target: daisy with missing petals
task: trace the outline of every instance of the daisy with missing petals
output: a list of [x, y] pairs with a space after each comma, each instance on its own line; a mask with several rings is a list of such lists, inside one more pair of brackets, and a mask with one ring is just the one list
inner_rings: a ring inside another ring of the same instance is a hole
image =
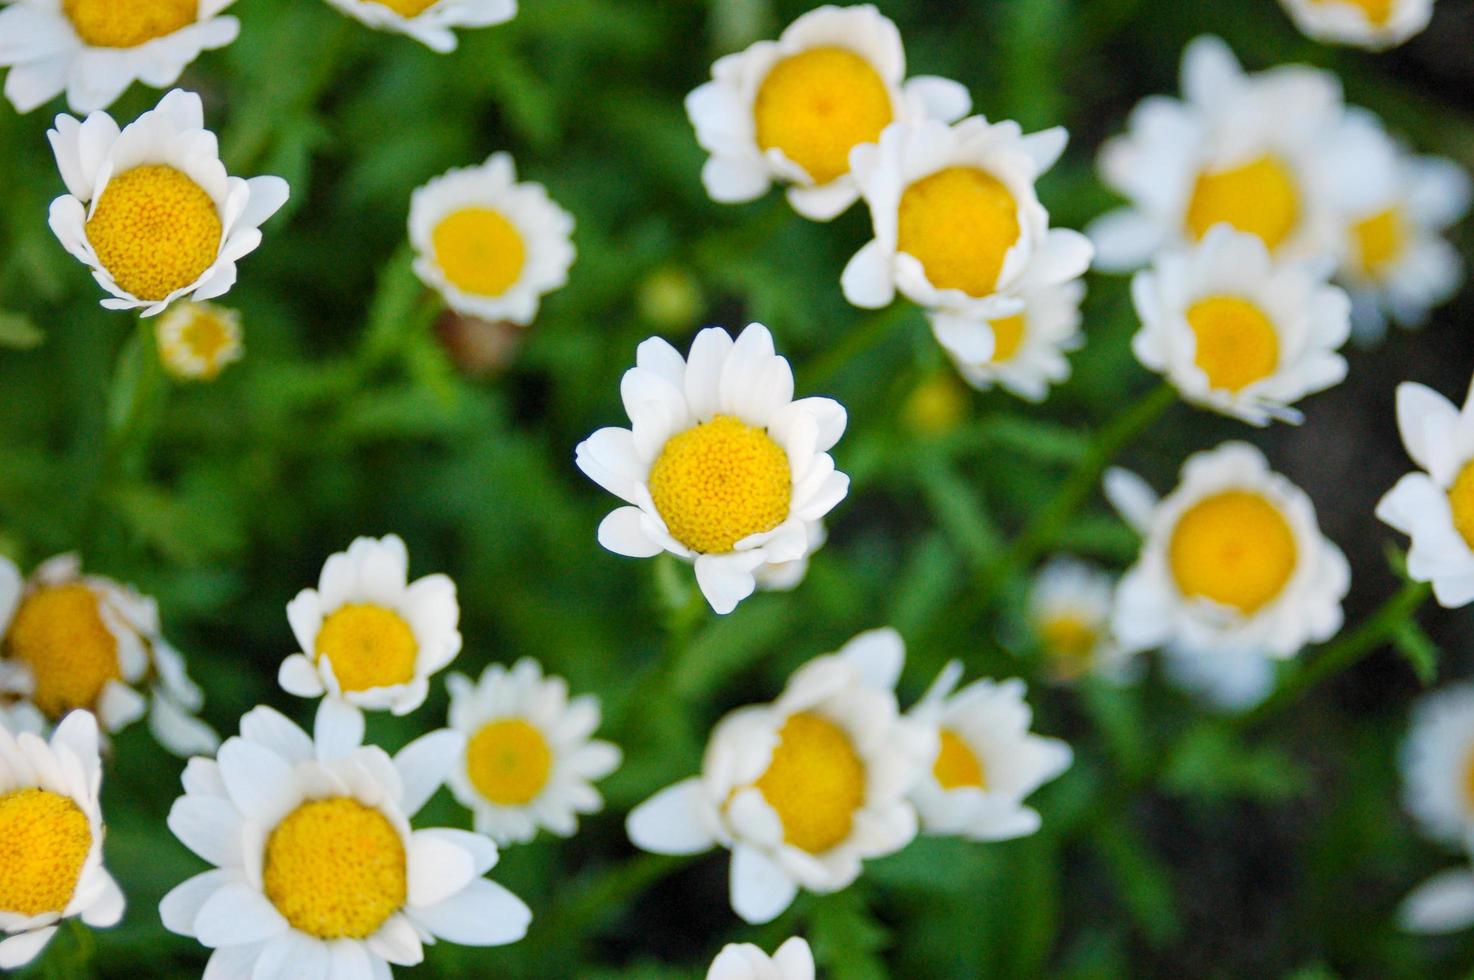
[[187, 302], [176, 305], [157, 321], [156, 340], [161, 362], [170, 374], [182, 381], [213, 381], [226, 366], [241, 359], [243, 355], [241, 320], [238, 312], [208, 303]]
[[204, 52], [232, 44], [240, 30], [236, 18], [221, 15], [235, 0], [14, 0], [0, 11], [0, 67], [10, 67], [4, 93], [20, 113], [30, 112], [65, 91], [71, 111], [85, 114], [107, 108], [136, 80], [158, 89], [173, 85], [186, 67]]
[[845, 410], [830, 398], [793, 399], [793, 375], [787, 360], [775, 354], [771, 335], [761, 324], [751, 324], [735, 341], [721, 328], [708, 328], [697, 335], [686, 361], [663, 339], [653, 338], [639, 345], [636, 366], [624, 375], [620, 391], [633, 427], [600, 429], [576, 448], [576, 464], [592, 480], [627, 503], [607, 516], [597, 532], [601, 545], [618, 554], [645, 559], [667, 551], [694, 563], [697, 582], [714, 611], [726, 615], [755, 590], [758, 576], [777, 573], [770, 567], [805, 560], [824, 540], [818, 523], [848, 492], [849, 481], [828, 454], [846, 428]]
[[951, 122], [967, 113], [971, 98], [958, 83], [930, 76], [905, 81], [906, 59], [898, 28], [871, 4], [848, 7], [825, 6], [806, 13], [790, 25], [776, 42], [762, 41], [714, 63], [711, 80], [688, 95], [685, 106], [701, 147], [710, 154], [701, 176], [712, 199], [723, 203], [748, 202], [763, 195], [774, 182], [788, 186], [788, 201], [803, 217], [826, 222], [849, 208], [860, 195], [850, 174], [850, 151], [858, 145], [875, 142], [890, 123], [932, 117]]
[[592, 783], [611, 774], [620, 765], [621, 751], [610, 743], [590, 738], [600, 723], [600, 702], [589, 694], [569, 700], [566, 681], [556, 676], [544, 677], [539, 663], [526, 657], [509, 670], [501, 665], [488, 666], [477, 683], [458, 673], [446, 678], [450, 696], [450, 727], [466, 736], [465, 752], [449, 775], [449, 785], [456, 798], [474, 814], [475, 829], [502, 844], [531, 841], [540, 826], [564, 838], [577, 831], [578, 815], [596, 813], [603, 808], [603, 799]]
[[62, 720], [48, 743], [33, 733], [14, 734], [0, 726], [0, 970], [16, 969], [32, 961], [53, 937], [61, 920], [76, 917], [91, 928], [113, 926], [122, 918], [125, 897], [101, 863], [105, 831], [99, 799], [102, 774], [98, 751], [98, 728], [92, 714], [77, 710]]
[[794, 672], [778, 701], [736, 710], [719, 723], [709, 740], [701, 775], [668, 787], [634, 810], [626, 823], [631, 840], [645, 851], [668, 854], [698, 854], [718, 845], [731, 850], [730, 896], [734, 911], [750, 924], [769, 922], [790, 905], [800, 887], [819, 894], [840, 891], [858, 878], [864, 860], [895, 853], [917, 835], [917, 813], [907, 798], [925, 763], [936, 755], [936, 731], [901, 717], [893, 691], [904, 660], [904, 645], [895, 630], [881, 629], [859, 635], [837, 653], [818, 657]]
[[62, 555], [41, 564], [24, 583], [14, 565], [0, 557], [0, 700], [14, 699], [9, 714], [25, 717], [24, 728], [35, 729], [38, 719], [54, 725], [74, 710], [92, 711], [104, 732], [117, 732], [147, 714], [151, 733], [164, 748], [180, 756], [213, 751], [218, 743], [216, 733], [195, 716], [203, 704], [203, 694], [187, 674], [183, 656], [162, 637], [157, 603], [129, 587], [100, 576], [83, 575], [76, 555]]
[[1144, 366], [1165, 376], [1188, 402], [1260, 427], [1273, 419], [1298, 424], [1304, 416], [1291, 406], [1303, 396], [1329, 388], [1344, 379], [1348, 366], [1338, 351], [1350, 336], [1350, 302], [1345, 292], [1327, 282], [1331, 270], [1327, 263], [1274, 262], [1260, 239], [1219, 224], [1193, 249], [1161, 253], [1153, 269], [1137, 273], [1131, 289], [1141, 326], [1133, 340], [1133, 351]]
[[806, 941], [798, 936], [784, 942], [771, 957], [753, 944], [727, 944], [712, 964], [705, 980], [814, 980], [815, 968], [812, 953]]
[[1377, 50], [1382, 50], [1402, 44], [1425, 29], [1433, 16], [1434, 0], [1280, 0], [1302, 32], [1319, 41]]
[[301, 980], [371, 980], [390, 976], [390, 965], [414, 966], [423, 960], [423, 946], [439, 939], [470, 946], [504, 945], [522, 939], [532, 917], [527, 907], [505, 888], [482, 877], [498, 860], [497, 846], [480, 835], [453, 829], [412, 830], [410, 821], [440, 785], [464, 745], [461, 735], [444, 729], [419, 738], [392, 758], [376, 746], [362, 746], [363, 715], [327, 700], [320, 706], [313, 738], [274, 710], [260, 706], [241, 718], [241, 734], [223, 743], [217, 760], [192, 758], [183, 775], [185, 795], [175, 800], [167, 826], [194, 853], [217, 867], [181, 883], [162, 900], [160, 911], [165, 927], [215, 950], [206, 971], [208, 976], [265, 976], [281, 971]]
[[361, 537], [325, 562], [317, 589], [303, 589], [287, 606], [287, 617], [302, 651], [286, 657], [279, 670], [279, 684], [288, 692], [301, 697], [339, 699], [359, 708], [406, 714], [421, 706], [429, 690], [428, 678], [448, 665], [461, 650], [462, 638], [458, 630], [459, 609], [454, 581], [440, 573], [409, 582], [407, 547], [396, 534], [379, 539]]
[[508, 22], [517, 14], [517, 0], [327, 0], [338, 10], [372, 28], [408, 36], [441, 54], [453, 52], [458, 43], [454, 28], [482, 28]]
[[153, 316], [178, 299], [208, 300], [224, 295], [236, 282], [236, 262], [261, 244], [260, 226], [288, 200], [288, 185], [279, 177], [229, 177], [219, 157], [215, 135], [204, 128], [201, 100], [196, 94], [175, 90], [164, 96], [159, 105], [122, 130], [110, 116], [97, 111], [81, 122], [62, 114], [48, 134], [68, 193], [52, 202], [49, 225], [67, 251], [90, 268], [99, 285], [112, 296], [101, 304], [112, 310], [142, 309], [144, 316]]
[[1048, 666], [1048, 674], [1057, 681], [1071, 682], [1089, 674], [1119, 681], [1128, 680], [1138, 661], [1117, 643], [1109, 627], [1116, 581], [1113, 575], [1090, 564], [1069, 557], [1060, 557], [1051, 560], [1035, 577], [1029, 595], [1027, 609], [1029, 625]]
[[1160, 501], [1140, 478], [1117, 468], [1107, 475], [1107, 496], [1144, 539], [1141, 555], [1118, 586], [1111, 630], [1127, 651], [1163, 648], [1169, 674], [1181, 685], [1223, 708], [1244, 708], [1261, 701], [1273, 685], [1275, 661], [1293, 658], [1308, 644], [1322, 642], [1338, 633], [1343, 621], [1342, 601], [1350, 588], [1350, 569], [1342, 552], [1319, 531], [1313, 504], [1301, 489], [1271, 470], [1260, 451], [1246, 443], [1230, 442], [1187, 459], [1177, 489]]
[[576, 253], [571, 240], [574, 219], [550, 199], [541, 183], [517, 183], [513, 159], [506, 153], [496, 153], [480, 166], [453, 170], [413, 192], [409, 221], [409, 236], [416, 253], [414, 271], [426, 285], [436, 290], [451, 308], [462, 315], [527, 325], [536, 317], [541, 297], [565, 285]]
[[1429, 838], [1458, 847], [1464, 845], [1474, 833], [1474, 684], [1463, 683], [1424, 696], [1414, 707], [1410, 730], [1402, 746], [1399, 760], [1404, 782], [1404, 805]]

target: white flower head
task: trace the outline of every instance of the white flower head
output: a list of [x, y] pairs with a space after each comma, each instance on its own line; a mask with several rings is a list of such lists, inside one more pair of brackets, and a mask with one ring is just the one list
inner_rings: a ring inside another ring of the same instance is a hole
[[1058, 557], [1049, 561], [1036, 575], [1030, 589], [1027, 609], [1029, 625], [1045, 657], [1049, 675], [1060, 682], [1070, 682], [1088, 674], [1123, 682], [1133, 679], [1139, 660], [1116, 641], [1110, 629], [1116, 579], [1111, 573], [1074, 558]]
[[108, 108], [135, 80], [157, 89], [173, 86], [185, 68], [206, 51], [222, 48], [233, 42], [240, 32], [237, 19], [222, 14], [235, 0], [13, 0], [0, 11], [0, 67], [9, 67], [4, 92], [19, 113], [31, 112], [65, 91], [71, 111], [84, 114]]
[[459, 43], [454, 28], [483, 28], [508, 22], [517, 15], [517, 0], [326, 0], [341, 12], [374, 29], [406, 35], [438, 53], [445, 54], [454, 51]]
[[507, 153], [495, 153], [483, 165], [452, 170], [416, 190], [412, 196], [408, 232], [416, 254], [414, 268], [421, 281], [438, 292], [452, 309], [463, 315], [527, 325], [535, 319], [543, 296], [565, 285], [576, 253], [572, 240], [574, 218], [550, 199], [544, 186], [533, 182], [517, 182], [514, 162]]
[[1435, 0], [1280, 0], [1302, 32], [1312, 38], [1328, 43], [1352, 46], [1374, 50], [1383, 50], [1400, 45], [1424, 30], [1431, 21]]
[[771, 957], [753, 944], [727, 944], [708, 970], [706, 980], [815, 980], [815, 967], [811, 949], [806, 941], [799, 937], [793, 937], [783, 943]]
[[1417, 887], [1405, 898], [1398, 911], [1398, 923], [1405, 931], [1421, 934], [1445, 934], [1461, 931], [1474, 925], [1474, 871], [1466, 866], [1438, 873]]
[[186, 302], [175, 305], [157, 321], [156, 340], [161, 362], [171, 375], [184, 381], [209, 381], [215, 379], [226, 366], [240, 360], [244, 353], [240, 315], [237, 311], [204, 302]]
[[895, 853], [917, 834], [917, 813], [907, 797], [927, 761], [936, 755], [936, 730], [908, 721], [899, 711], [894, 690], [904, 659], [904, 645], [895, 630], [883, 629], [860, 634], [838, 652], [816, 658], [794, 672], [777, 701], [736, 710], [718, 724], [708, 743], [701, 775], [664, 789], [631, 812], [626, 826], [632, 841], [647, 852], [697, 855], [717, 845], [731, 850], [730, 894], [733, 910], [748, 923], [770, 922], [789, 906], [799, 889], [831, 894], [848, 886], [860, 875], [863, 861]]
[[1409, 732], [1402, 746], [1399, 760], [1404, 783], [1403, 804], [1429, 838], [1455, 846], [1461, 846], [1474, 839], [1474, 684], [1465, 683], [1448, 687], [1425, 696], [1415, 705]]
[[711, 80], [690, 93], [685, 106], [700, 145], [709, 155], [701, 176], [712, 199], [727, 204], [760, 198], [774, 182], [788, 186], [788, 201], [803, 217], [826, 222], [849, 208], [860, 195], [850, 174], [850, 152], [855, 146], [874, 142], [891, 122], [936, 118], [951, 122], [967, 113], [971, 98], [959, 84], [933, 76], [906, 80], [906, 59], [899, 31], [874, 5], [843, 7], [827, 5], [808, 12], [792, 23], [777, 41], [762, 41], [714, 63]]
[[765, 326], [752, 323], [735, 341], [724, 329], [708, 328], [697, 335], [686, 360], [663, 339], [652, 338], [639, 345], [636, 366], [624, 375], [620, 391], [632, 428], [601, 428], [576, 448], [576, 464], [592, 480], [627, 503], [607, 516], [597, 532], [601, 545], [618, 554], [646, 559], [667, 551], [694, 564], [697, 583], [714, 610], [725, 615], [756, 589], [758, 575], [789, 585], [777, 565], [801, 572], [803, 567], [787, 564], [804, 560], [825, 540], [817, 523], [848, 493], [849, 477], [837, 471], [829, 452], [846, 429], [846, 410], [829, 398], [794, 399], [794, 380], [788, 361], [775, 353], [772, 338]]
[[60, 114], [48, 135], [68, 193], [54, 200], [50, 209], [50, 227], [67, 251], [91, 270], [95, 280], [111, 296], [101, 304], [111, 310], [143, 310], [142, 316], [154, 316], [178, 299], [209, 300], [225, 295], [236, 283], [236, 262], [261, 244], [260, 226], [287, 202], [288, 184], [279, 177], [229, 177], [219, 156], [216, 136], [205, 128], [200, 96], [177, 89], [166, 94], [157, 106], [121, 130], [108, 114], [96, 111], [82, 121]]

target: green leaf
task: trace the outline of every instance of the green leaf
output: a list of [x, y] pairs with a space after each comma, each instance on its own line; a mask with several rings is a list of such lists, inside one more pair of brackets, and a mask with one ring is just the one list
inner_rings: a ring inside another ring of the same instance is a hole
[[822, 973], [833, 980], [885, 980], [890, 975], [878, 953], [889, 944], [889, 933], [873, 916], [856, 890], [852, 889], [832, 896], [826, 896], [815, 903], [809, 934]]
[[27, 317], [20, 314], [0, 311], [0, 348], [8, 348], [18, 350], [29, 350], [40, 346], [45, 340], [45, 333]]
[[1162, 775], [1162, 786], [1168, 793], [1212, 799], [1246, 797], [1267, 800], [1286, 800], [1302, 795], [1309, 786], [1309, 776], [1289, 754], [1274, 746], [1246, 746], [1230, 730], [1216, 723], [1205, 723], [1199, 725], [1178, 742], [1169, 756]]

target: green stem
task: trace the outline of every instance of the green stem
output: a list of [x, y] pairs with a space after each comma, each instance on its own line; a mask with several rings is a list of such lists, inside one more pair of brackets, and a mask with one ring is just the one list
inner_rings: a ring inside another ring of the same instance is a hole
[[899, 302], [868, 317], [831, 347], [808, 364], [803, 372], [803, 383], [807, 391], [822, 389], [855, 357], [877, 343], [917, 311], [909, 303]]
[[103, 452], [83, 508], [78, 538], [84, 547], [90, 544], [99, 527], [103, 500], [127, 471], [138, 468], [161, 411], [166, 389], [166, 383], [156, 349], [154, 320], [140, 319], [134, 333], [125, 341], [117, 359], [107, 398]]

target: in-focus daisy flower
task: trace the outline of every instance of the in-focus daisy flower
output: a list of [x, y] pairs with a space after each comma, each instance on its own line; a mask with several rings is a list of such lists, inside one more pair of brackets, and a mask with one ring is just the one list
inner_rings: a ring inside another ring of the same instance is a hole
[[1467, 866], [1448, 870], [1435, 875], [1419, 886], [1405, 898], [1398, 911], [1399, 925], [1406, 931], [1423, 934], [1443, 934], [1461, 931], [1474, 925], [1474, 871]]
[[804, 560], [824, 541], [818, 523], [848, 492], [849, 481], [828, 454], [845, 430], [846, 412], [829, 398], [793, 399], [793, 374], [787, 360], [775, 354], [771, 335], [761, 324], [751, 324], [735, 341], [720, 327], [698, 333], [687, 361], [663, 339], [652, 338], [638, 346], [636, 367], [625, 373], [620, 390], [632, 428], [602, 428], [577, 447], [576, 462], [586, 475], [630, 505], [616, 509], [601, 523], [597, 538], [606, 549], [625, 556], [645, 558], [667, 551], [694, 563], [697, 582], [713, 609], [725, 615], [753, 592], [764, 569]]
[[517, 14], [517, 0], [326, 0], [334, 7], [371, 28], [406, 35], [439, 53], [449, 53], [455, 50], [458, 43], [454, 28], [482, 28], [508, 22]]
[[731, 851], [730, 897], [734, 911], [750, 924], [771, 921], [789, 906], [800, 888], [826, 894], [846, 888], [861, 874], [862, 861], [897, 852], [917, 835], [917, 815], [907, 796], [927, 762], [936, 755], [936, 732], [900, 716], [894, 690], [904, 659], [904, 645], [895, 630], [883, 629], [860, 634], [837, 653], [818, 657], [797, 670], [776, 702], [736, 710], [718, 724], [708, 744], [701, 774], [663, 790], [631, 812], [627, 825], [631, 841], [648, 852], [695, 855], [718, 845]]
[[1074, 558], [1060, 557], [1051, 560], [1035, 577], [1028, 598], [1028, 624], [1046, 661], [1049, 675], [1059, 681], [1074, 681], [1088, 674], [1112, 680], [1127, 680], [1138, 661], [1117, 643], [1109, 628], [1116, 579], [1110, 573]]
[[102, 774], [98, 751], [98, 732], [95, 718], [87, 711], [74, 711], [59, 724], [48, 743], [33, 733], [14, 734], [0, 726], [0, 938], [0, 969], [11, 970], [27, 964], [38, 955], [54, 935], [61, 920], [78, 916], [89, 927], [115, 926], [124, 912], [124, 896], [103, 865], [102, 849], [105, 830], [99, 799]]
[[482, 877], [498, 860], [498, 847], [482, 835], [454, 829], [412, 829], [410, 821], [440, 785], [464, 746], [460, 734], [443, 729], [417, 739], [391, 759], [380, 747], [362, 745], [363, 715], [331, 700], [321, 703], [313, 737], [274, 710], [259, 706], [241, 718], [241, 735], [225, 740], [217, 760], [192, 758], [183, 775], [184, 794], [172, 806], [167, 825], [188, 848], [215, 867], [184, 882], [164, 897], [159, 910], [165, 927], [213, 949], [207, 976], [264, 976], [283, 969], [299, 980], [372, 980], [390, 976], [389, 964], [411, 966], [423, 961], [423, 946], [441, 940], [468, 946], [499, 946], [522, 939], [532, 918], [527, 906], [502, 886]]
[[155, 88], [168, 88], [202, 52], [226, 47], [238, 37], [240, 23], [233, 17], [221, 15], [235, 0], [13, 0], [0, 11], [0, 67], [10, 67], [4, 93], [19, 112], [30, 112], [65, 91], [71, 111], [85, 114], [108, 108], [136, 80]]
[[1448, 687], [1423, 697], [1414, 708], [1410, 730], [1401, 750], [1400, 761], [1404, 783], [1403, 804], [1429, 838], [1458, 847], [1469, 841], [1474, 833], [1474, 684], [1465, 683]]
[[850, 207], [860, 195], [850, 174], [850, 152], [855, 146], [875, 142], [890, 123], [934, 117], [949, 122], [964, 116], [970, 107], [970, 96], [958, 83], [930, 76], [905, 81], [906, 59], [898, 28], [871, 4], [846, 7], [827, 5], [806, 13], [790, 25], [776, 42], [762, 41], [714, 63], [711, 80], [690, 93], [685, 105], [700, 144], [710, 155], [701, 176], [712, 199], [727, 204], [760, 198], [774, 182], [788, 187], [788, 201], [803, 217], [827, 222]]
[[11, 714], [24, 713], [31, 720], [23, 726], [33, 730], [38, 716], [53, 725], [78, 708], [95, 714], [104, 732], [117, 732], [147, 714], [151, 733], [162, 746], [180, 756], [213, 751], [218, 743], [217, 734], [194, 715], [203, 705], [203, 693], [187, 674], [183, 656], [162, 637], [157, 603], [128, 586], [100, 576], [83, 575], [76, 555], [62, 555], [41, 564], [24, 583], [14, 565], [0, 557], [0, 700], [15, 699]]
[[409, 236], [416, 253], [414, 271], [424, 283], [438, 292], [455, 312], [492, 321], [505, 320], [527, 326], [535, 318], [543, 296], [565, 285], [576, 253], [571, 239], [575, 220], [549, 198], [543, 185], [531, 182], [517, 183], [513, 159], [506, 153], [496, 153], [480, 166], [452, 170], [416, 190], [411, 198]]
[[288, 620], [302, 651], [286, 657], [279, 670], [279, 685], [299, 697], [339, 699], [360, 708], [406, 714], [421, 706], [429, 690], [428, 678], [448, 665], [460, 652], [459, 613], [455, 582], [441, 573], [408, 582], [408, 551], [402, 539], [392, 534], [380, 539], [358, 537], [345, 552], [335, 553], [324, 564], [317, 589], [304, 589], [287, 605]]
[[1345, 378], [1348, 364], [1338, 351], [1350, 336], [1350, 301], [1344, 291], [1327, 283], [1332, 268], [1325, 262], [1275, 262], [1259, 238], [1219, 224], [1195, 248], [1161, 252], [1153, 269], [1137, 273], [1131, 289], [1141, 327], [1133, 339], [1133, 351], [1144, 366], [1165, 376], [1187, 401], [1260, 427], [1274, 419], [1299, 424], [1304, 416], [1291, 406], [1306, 395], [1330, 388]]
[[156, 340], [161, 362], [169, 373], [180, 380], [193, 381], [207, 381], [215, 379], [226, 366], [241, 359], [243, 352], [241, 318], [237, 311], [202, 302], [188, 302], [176, 305], [157, 321]]
[[544, 676], [538, 662], [525, 657], [510, 670], [498, 664], [487, 668], [476, 683], [457, 673], [446, 678], [451, 697], [449, 726], [466, 737], [465, 753], [449, 775], [449, 785], [458, 800], [474, 813], [475, 829], [502, 844], [531, 841], [540, 826], [564, 838], [577, 831], [578, 815], [598, 813], [604, 801], [592, 784], [620, 766], [621, 752], [614, 744], [590, 738], [600, 722], [599, 700], [588, 694], [570, 700], [566, 682], [558, 676]]
[[1382, 50], [1402, 44], [1425, 29], [1431, 20], [1435, 0], [1282, 0], [1283, 5], [1301, 30], [1307, 35], [1320, 41], [1377, 50]]
[[706, 980], [815, 980], [815, 967], [811, 950], [807, 942], [799, 937], [793, 937], [782, 944], [771, 958], [754, 944], [727, 944], [708, 970]]
[[229, 177], [219, 157], [216, 136], [204, 127], [200, 96], [174, 89], [157, 106], [120, 131], [112, 117], [97, 111], [82, 121], [60, 114], [48, 136], [69, 194], [55, 199], [50, 208], [50, 227], [67, 251], [92, 270], [94, 278], [112, 297], [101, 302], [105, 308], [119, 310], [143, 309], [143, 316], [153, 316], [178, 299], [208, 300], [224, 295], [236, 282], [236, 262], [261, 244], [260, 226], [288, 200], [288, 185], [279, 177]]
[[1342, 552], [1320, 532], [1312, 502], [1300, 488], [1270, 469], [1261, 451], [1243, 442], [1230, 442], [1188, 458], [1177, 489], [1160, 501], [1139, 477], [1117, 468], [1107, 475], [1107, 496], [1144, 539], [1140, 557], [1118, 586], [1111, 630], [1127, 651], [1163, 648], [1169, 674], [1181, 685], [1223, 708], [1243, 708], [1262, 700], [1274, 682], [1273, 662], [1295, 657], [1306, 645], [1325, 641], [1339, 631], [1343, 621], [1342, 601], [1350, 588], [1350, 568]]

